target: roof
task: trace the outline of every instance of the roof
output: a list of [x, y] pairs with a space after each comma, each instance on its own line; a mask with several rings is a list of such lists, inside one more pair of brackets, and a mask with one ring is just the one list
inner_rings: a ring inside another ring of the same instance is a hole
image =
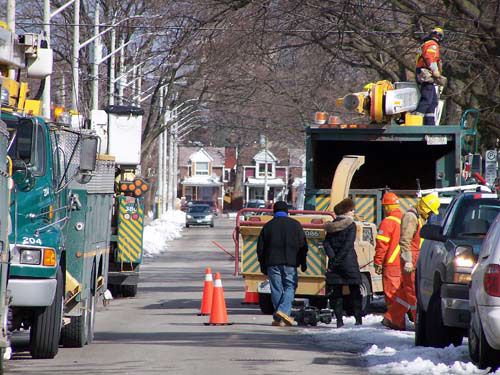
[[[249, 177], [245, 183], [245, 185], [252, 186], [264, 186], [265, 184], [265, 179], [258, 179]], [[285, 186], [283, 179], [279, 178], [276, 178], [272, 179], [267, 179], [267, 186], [270, 187], [281, 187]]]
[[193, 177], [188, 177], [181, 181], [182, 186], [183, 185], [190, 186], [222, 186], [223, 184], [218, 177], [206, 176], [191, 176]]
[[179, 166], [186, 166], [190, 165], [190, 158], [198, 152], [202, 150], [212, 159], [213, 166], [225, 166], [225, 147], [192, 147], [180, 146], [179, 149]]

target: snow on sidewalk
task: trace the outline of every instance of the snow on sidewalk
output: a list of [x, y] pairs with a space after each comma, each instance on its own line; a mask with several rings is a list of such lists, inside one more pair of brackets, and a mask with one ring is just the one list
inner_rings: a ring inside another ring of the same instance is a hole
[[[467, 338], [464, 338], [464, 345], [457, 347], [450, 346], [446, 348], [414, 347], [414, 331], [393, 331], [381, 325], [382, 315], [367, 315], [363, 320], [363, 326], [354, 326], [354, 317], [344, 318], [345, 327], [339, 329], [333, 328], [329, 325], [320, 324], [315, 328], [308, 328], [304, 330], [304, 334], [312, 335], [314, 340], [322, 346], [334, 351], [344, 351], [360, 353], [360, 358], [366, 365], [371, 374], [440, 375], [448, 374], [461, 375], [487, 374], [488, 371], [480, 370], [470, 361], [467, 344]], [[495, 375], [500, 375], [500, 370], [496, 370]], [[335, 328], [335, 318], [332, 323]]]
[[184, 212], [179, 210], [167, 211], [161, 219], [156, 219], [144, 228], [144, 257], [151, 257], [165, 251], [168, 247], [167, 242], [182, 236], [181, 233], [182, 229], [185, 225], [186, 218]]

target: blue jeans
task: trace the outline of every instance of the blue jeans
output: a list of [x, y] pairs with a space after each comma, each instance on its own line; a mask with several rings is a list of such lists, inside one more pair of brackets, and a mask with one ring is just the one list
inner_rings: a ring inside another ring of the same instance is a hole
[[281, 311], [290, 316], [292, 304], [294, 299], [298, 281], [298, 275], [296, 267], [294, 267], [283, 265], [278, 265], [274, 266], [269, 266], [267, 269], [270, 285], [271, 293], [271, 298], [275, 311]]

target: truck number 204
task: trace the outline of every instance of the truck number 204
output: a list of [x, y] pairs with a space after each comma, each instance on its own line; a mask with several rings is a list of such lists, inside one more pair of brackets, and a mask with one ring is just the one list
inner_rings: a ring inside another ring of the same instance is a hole
[[25, 245], [42, 245], [42, 242], [40, 238], [35, 238], [37, 239], [30, 237], [23, 237], [22, 244]]

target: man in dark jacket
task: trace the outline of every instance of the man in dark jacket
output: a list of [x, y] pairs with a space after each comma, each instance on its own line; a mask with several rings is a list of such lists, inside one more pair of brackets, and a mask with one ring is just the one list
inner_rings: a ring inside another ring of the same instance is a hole
[[304, 231], [298, 221], [288, 217], [288, 208], [286, 202], [280, 201], [273, 205], [274, 218], [264, 225], [258, 238], [257, 253], [262, 273], [268, 276], [271, 290], [271, 297], [275, 312], [273, 316], [273, 325], [279, 326], [288, 325], [293, 325], [293, 320], [290, 316], [291, 309], [298, 281], [297, 267], [301, 266], [302, 273], [307, 270], [306, 258], [308, 249]]

